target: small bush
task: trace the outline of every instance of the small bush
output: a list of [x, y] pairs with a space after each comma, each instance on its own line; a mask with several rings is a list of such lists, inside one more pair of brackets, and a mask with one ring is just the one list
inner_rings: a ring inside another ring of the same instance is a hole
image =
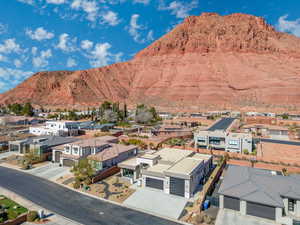
[[29, 211], [27, 215], [27, 221], [30, 222], [34, 222], [38, 217], [39, 219], [38, 215], [38, 212], [36, 211]]
[[81, 184], [78, 180], [73, 183], [73, 188], [78, 189], [79, 189]]
[[17, 211], [13, 210], [8, 210], [7, 214], [8, 212], [7, 216], [8, 214], [8, 219], [14, 219], [18, 217], [19, 215]]
[[211, 224], [212, 222], [212, 218], [210, 216], [206, 215], [204, 217], [204, 222], [207, 224]]

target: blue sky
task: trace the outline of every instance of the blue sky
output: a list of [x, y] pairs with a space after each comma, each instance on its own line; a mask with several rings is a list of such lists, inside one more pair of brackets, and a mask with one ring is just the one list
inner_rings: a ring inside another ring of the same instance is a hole
[[264, 1], [258, 0], [148, 0], [0, 0], [0, 93], [8, 90], [24, 80], [35, 72], [49, 70], [76, 70], [102, 66], [128, 60], [136, 53], [147, 46], [167, 32], [189, 15], [199, 15], [203, 12], [216, 12], [223, 15], [239, 12], [264, 17], [268, 23], [274, 25], [278, 30], [292, 33], [300, 37], [300, 0], [270, 0]]

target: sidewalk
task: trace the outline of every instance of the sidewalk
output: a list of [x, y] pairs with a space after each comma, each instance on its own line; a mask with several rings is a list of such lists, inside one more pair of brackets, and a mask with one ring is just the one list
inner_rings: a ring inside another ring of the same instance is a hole
[[[26, 199], [8, 190], [1, 187], [0, 188], [0, 194], [2, 194], [30, 210], [35, 210], [37, 211], [43, 209], [44, 211], [44, 213], [49, 221], [49, 222], [44, 223], [47, 225], [81, 225], [81, 224], [64, 217], [57, 214], [55, 214], [46, 209], [42, 208]], [[29, 225], [35, 224], [37, 223], [32, 223], [26, 222], [22, 224]]]

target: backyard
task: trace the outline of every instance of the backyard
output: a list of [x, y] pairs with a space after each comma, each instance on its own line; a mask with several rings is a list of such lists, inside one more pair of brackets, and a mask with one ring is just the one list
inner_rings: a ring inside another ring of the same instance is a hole
[[22, 214], [27, 212], [28, 210], [10, 199], [2, 195], [0, 195], [0, 223], [4, 222], [5, 221], [15, 219]]

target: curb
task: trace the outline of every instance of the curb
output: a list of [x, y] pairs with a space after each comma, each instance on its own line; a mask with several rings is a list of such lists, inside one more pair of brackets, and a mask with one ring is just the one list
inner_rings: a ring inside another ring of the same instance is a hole
[[191, 225], [192, 224], [188, 223], [181, 221], [168, 217], [161, 215], [150, 212], [152, 211], [145, 210], [138, 208], [134, 208], [136, 207], [129, 206], [116, 202], [106, 199], [95, 196], [85, 192], [83, 192], [79, 190], [74, 189], [68, 186], [59, 183], [53, 182], [59, 185], [69, 189], [69, 190], [74, 191], [87, 196], [100, 200], [106, 202], [123, 207], [129, 209], [130, 209], [141, 212], [157, 217], [159, 217], [163, 219], [178, 223], [179, 224], [187, 225]]
[[[39, 205], [31, 201], [24, 197], [19, 195], [12, 191], [1, 186], [0, 185], [1, 189], [2, 189], [9, 193], [13, 194], [14, 195], [18, 198], [19, 198], [23, 201], [27, 201], [32, 206], [42, 209], [46, 210], [50, 213], [52, 213], [56, 216], [61, 218], [57, 218], [59, 219], [62, 218], [67, 221], [68, 221], [68, 225], [69, 223], [71, 224], [84, 225], [82, 224], [77, 222], [72, 220], [72, 219], [66, 217], [52, 211], [43, 207], [42, 207]], [[17, 200], [11, 199], [13, 200], [18, 202]], [[28, 207], [26, 207], [30, 209], [27, 210], [29, 210], [31, 209]], [[12, 197], [7, 196], [10, 198]]]
[[[156, 214], [147, 210], [142, 210], [144, 209], [137, 208], [130, 206], [129, 206], [116, 202], [106, 199], [95, 196], [88, 193], [77, 190], [70, 187], [66, 185], [59, 183], [53, 181], [45, 178], [34, 175], [17, 168], [14, 168], [2, 166], [3, 167], [14, 170], [17, 170], [21, 172], [29, 175], [38, 177], [44, 180], [54, 183], [70, 190], [93, 198], [99, 200], [123, 207], [129, 209], [130, 209], [141, 212], [157, 217], [174, 222], [185, 225], [192, 225], [189, 223], [181, 221], [168, 217], [162, 215]], [[66, 220], [68, 220], [72, 221], [72, 219], [56, 214], [57, 215], [61, 216], [62, 218], [66, 218]], [[82, 225], [80, 223], [76, 222], [78, 225]], [[0, 166], [1, 168], [1, 163]]]

